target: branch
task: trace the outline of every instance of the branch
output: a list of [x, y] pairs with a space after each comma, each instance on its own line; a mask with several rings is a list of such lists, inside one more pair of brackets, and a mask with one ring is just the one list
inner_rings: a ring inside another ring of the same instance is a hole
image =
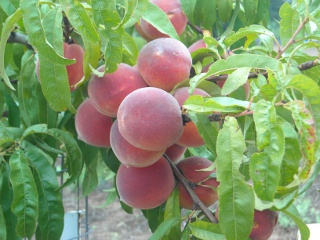
[[191, 186], [192, 183], [187, 180], [182, 174], [177, 167], [170, 159], [166, 154], [163, 155], [169, 163], [176, 178], [181, 182], [188, 192], [190, 196], [193, 201], [195, 208], [198, 208], [202, 210], [202, 211], [209, 220], [213, 223], [217, 223], [218, 221], [217, 219], [209, 209], [203, 204], [194, 191]]
[[292, 36], [284, 47], [283, 49], [279, 49], [278, 52], [277, 56], [274, 58], [279, 59], [283, 53], [287, 50], [289, 46], [295, 42], [294, 40], [295, 38], [301, 30], [309, 20], [309, 19], [307, 16], [303, 21], [298, 27]]
[[7, 43], [19, 43], [25, 45], [28, 49], [33, 50], [33, 48], [29, 43], [26, 35], [16, 32], [12, 31], [7, 41]]
[[186, 23], [193, 29], [200, 34], [203, 35], [203, 30], [198, 26], [194, 25], [189, 21]]

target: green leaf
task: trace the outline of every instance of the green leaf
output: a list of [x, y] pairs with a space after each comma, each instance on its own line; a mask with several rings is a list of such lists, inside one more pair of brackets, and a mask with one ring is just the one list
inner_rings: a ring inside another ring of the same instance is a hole
[[222, 88], [221, 93], [223, 95], [227, 95], [231, 93], [247, 82], [249, 73], [250, 73], [251, 69], [250, 67], [242, 67], [244, 68], [239, 68], [229, 75], [225, 83]]
[[308, 240], [310, 237], [310, 231], [307, 225], [303, 222], [299, 216], [297, 209], [293, 206], [295, 205], [292, 205], [285, 210], [282, 212], [284, 213], [288, 216], [295, 222], [299, 229], [301, 236], [301, 240]]
[[121, 21], [121, 25], [124, 25], [131, 17], [136, 7], [137, 3], [138, 0], [127, 0], [123, 3], [125, 3], [124, 10], [124, 15]]
[[21, 140], [25, 138], [30, 135], [40, 133], [46, 134], [51, 136], [62, 143], [65, 151], [67, 155], [67, 170], [69, 177], [64, 183], [61, 187], [67, 186], [74, 182], [79, 176], [82, 170], [83, 165], [83, 161], [81, 151], [75, 139], [67, 132], [60, 129], [53, 128], [48, 130], [46, 124], [37, 124], [39, 125], [34, 125], [26, 129]]
[[36, 229], [38, 214], [38, 205], [39, 203], [38, 198], [38, 194], [35, 182], [28, 164], [28, 160], [25, 155], [21, 150], [15, 151], [10, 158], [9, 163], [11, 168], [10, 177], [11, 182], [13, 187], [13, 193], [12, 212], [18, 217], [18, 221], [16, 229], [18, 235], [24, 237], [31, 238], [33, 235]]
[[20, 127], [20, 113], [19, 108], [16, 101], [13, 98], [14, 95], [7, 92], [4, 93], [6, 94], [4, 94], [8, 110], [8, 121], [10, 126], [15, 127]]
[[315, 150], [316, 137], [315, 124], [313, 117], [310, 112], [306, 107], [303, 101], [296, 100], [288, 103], [283, 106], [288, 109], [292, 112], [293, 118], [295, 122], [296, 127], [299, 133], [300, 150], [302, 154], [303, 158], [303, 163], [299, 172], [299, 176], [301, 180], [305, 180], [312, 175], [312, 170], [314, 166], [316, 161]]
[[60, 65], [64, 65], [71, 64], [75, 62], [74, 60], [67, 59], [58, 54], [51, 45], [47, 41], [44, 29], [42, 25], [42, 21], [40, 12], [39, 8], [39, 4], [37, 0], [20, 0], [20, 6], [22, 11], [24, 24], [28, 36], [28, 40], [32, 46], [36, 49], [43, 58], [50, 62], [54, 64]]
[[146, 11], [148, 4], [148, 0], [138, 0], [136, 4], [136, 6], [130, 17], [131, 18], [126, 20], [128, 21], [123, 25], [124, 28], [128, 28], [132, 26], [141, 18], [142, 14]]
[[[38, 99], [38, 95], [37, 88], [39, 88], [39, 84], [35, 76], [35, 68], [34, 57], [32, 51], [27, 51], [24, 55], [22, 59], [22, 63], [18, 88], [19, 110], [20, 110], [21, 118], [25, 126], [29, 126], [43, 122], [46, 120], [41, 117], [39, 108], [41, 104], [46, 105], [46, 102], [43, 103], [43, 98]], [[42, 95], [42, 92], [39, 94]]]
[[[0, 166], [1, 174], [1, 179], [0, 184], [1, 182], [0, 197], [0, 204], [5, 220], [6, 231], [7, 237], [6, 239], [20, 239], [17, 235], [16, 229], [15, 228], [17, 224], [17, 218], [13, 213], [11, 210], [11, 206], [13, 198], [13, 192], [11, 183], [9, 177], [11, 169], [10, 168], [8, 163], [4, 161], [1, 161]], [[0, 225], [3, 226], [5, 225]]]
[[100, 153], [104, 162], [110, 170], [116, 173], [121, 163], [120, 162], [115, 155], [112, 149], [112, 148], [107, 149], [103, 148], [101, 148], [100, 151]]
[[270, 4], [270, 0], [258, 0], [257, 12], [256, 17], [255, 23], [258, 23], [266, 18], [266, 15], [268, 18], [269, 14]]
[[84, 6], [80, 3], [76, 1], [68, 0], [61, 0], [62, 7], [68, 18], [68, 19], [73, 26], [80, 34], [84, 43], [84, 49], [85, 49], [83, 66], [84, 68], [85, 77], [87, 80], [90, 76], [91, 72], [89, 65], [94, 68], [96, 68], [98, 64], [100, 57], [100, 37], [97, 28], [88, 13]]
[[203, 240], [224, 240], [225, 238], [224, 234], [223, 236], [221, 230], [218, 224], [211, 223], [202, 221], [201, 220], [197, 220], [197, 221], [189, 223], [188, 226], [190, 229], [193, 236]]
[[118, 26], [120, 24], [121, 20], [116, 8], [116, 1], [114, 0], [92, 0], [92, 9], [93, 17], [97, 25], [101, 24], [105, 25], [106, 28], [114, 28]]
[[82, 195], [84, 196], [88, 196], [91, 192], [95, 190], [95, 189], [98, 185], [99, 181], [98, 180], [98, 168], [97, 170], [98, 164], [98, 154], [99, 148], [97, 148], [90, 146], [87, 145], [84, 147], [79, 146], [82, 151], [83, 158], [85, 162], [85, 173], [83, 178], [82, 191]]
[[[185, 102], [183, 106], [185, 108], [192, 111], [197, 112], [210, 113], [214, 112], [227, 113], [239, 113], [247, 109], [250, 105], [248, 101], [243, 101], [228, 97], [220, 97], [204, 98], [198, 95], [193, 95], [188, 98]], [[254, 104], [250, 107], [253, 108]]]
[[276, 113], [275, 108], [271, 102], [266, 102], [265, 100], [261, 100], [255, 105], [253, 116], [256, 128], [256, 145], [259, 152], [252, 154], [250, 162], [250, 175], [253, 181], [254, 189], [257, 195], [260, 199], [272, 202], [280, 179], [280, 172], [282, 161], [284, 155], [285, 139], [282, 129], [277, 123]]
[[[4, 217], [2, 208], [0, 206], [0, 226], [5, 226], [6, 224], [5, 218]], [[2, 227], [1, 229], [0, 227], [0, 239], [7, 239], [7, 235], [6, 228]]]
[[26, 150], [25, 155], [31, 164], [33, 168], [33, 173], [35, 181], [39, 195], [39, 211], [38, 226], [40, 230], [41, 234], [41, 239], [59, 240], [62, 234], [64, 223], [63, 225], [64, 217], [64, 210], [60, 191], [58, 189], [59, 185], [54, 167], [51, 166], [50, 161], [50, 157], [43, 152], [39, 148], [34, 147]]
[[22, 12], [20, 8], [16, 10], [16, 12], [6, 19], [2, 28], [0, 44], [0, 77], [4, 79], [4, 81], [9, 88], [13, 90], [15, 90], [15, 89], [12, 85], [7, 74], [6, 74], [4, 61], [5, 61], [5, 48], [7, 41], [8, 37], [9, 37], [11, 32], [13, 29], [15, 24], [19, 21], [22, 16]]
[[138, 48], [134, 40], [128, 33], [124, 32], [122, 36], [122, 54], [125, 56], [130, 60], [129, 65], [135, 65], [137, 60], [138, 55], [139, 53]]
[[149, 239], [150, 240], [160, 240], [165, 236], [166, 236], [170, 229], [177, 225], [179, 222], [180, 224], [180, 219], [178, 218], [171, 218], [166, 220], [165, 220], [159, 225], [154, 233]]
[[170, 21], [168, 17], [159, 7], [154, 4], [150, 2], [149, 1], [147, 8], [147, 10], [143, 12], [142, 17], [145, 20], [154, 26], [159, 31], [168, 35], [172, 38], [179, 39], [179, 37], [175, 29]]
[[196, 126], [198, 130], [199, 133], [203, 139], [206, 144], [206, 146], [214, 156], [213, 157], [217, 156], [216, 155], [216, 141], [218, 133], [218, 127], [215, 123], [211, 123], [208, 118], [208, 115], [199, 113], [189, 112], [189, 116], [192, 120], [192, 121]]
[[180, 211], [179, 196], [179, 192], [177, 188], [170, 194], [170, 195], [166, 202], [166, 205], [164, 215], [164, 219], [177, 218], [181, 217], [180, 216]]
[[[160, 224], [164, 221], [164, 218], [165, 204], [163, 204], [160, 206], [152, 209], [146, 210], [142, 210], [142, 212], [144, 216], [148, 221], [148, 224], [151, 231], [154, 232], [158, 229]], [[167, 219], [170, 220], [172, 219]]]
[[219, 132], [217, 140], [217, 150], [216, 169], [217, 179], [220, 183], [218, 188], [219, 204], [219, 224], [222, 231], [225, 235], [227, 239], [247, 239], [250, 233], [252, 228], [254, 208], [254, 196], [252, 188], [249, 184], [244, 181], [244, 176], [241, 174], [239, 169], [243, 159], [243, 154], [246, 148], [242, 133], [235, 118], [227, 117], [225, 120], [223, 128]]
[[297, 175], [300, 162], [302, 156], [300, 151], [298, 134], [297, 133], [292, 125], [282, 120], [279, 124], [281, 127], [283, 131], [285, 138], [285, 151], [281, 168], [281, 178], [279, 184], [281, 184], [281, 186], [285, 186], [292, 182], [294, 179], [295, 173]]
[[[295, 8], [291, 7], [289, 3], [285, 2], [281, 7], [279, 13], [279, 14], [281, 18], [280, 25], [280, 35], [281, 43], [284, 47], [286, 45], [296, 31], [300, 23], [301, 19], [301, 17], [299, 13]], [[303, 31], [304, 33], [303, 28], [298, 34], [295, 39], [299, 39], [304, 36]], [[287, 50], [290, 53], [293, 49], [296, 44], [291, 44]]]
[[[235, 33], [227, 37], [226, 38], [223, 42], [227, 47], [230, 46], [239, 40], [246, 37], [250, 35], [255, 35], [257, 39], [258, 35], [266, 35], [270, 37], [275, 40], [276, 40], [275, 36], [274, 35], [271, 31], [260, 25], [250, 25], [252, 26], [245, 27], [240, 29]], [[248, 0], [250, 1], [252, 0]]]
[[243, 6], [246, 20], [245, 23], [247, 25], [251, 25], [249, 24], [255, 23], [256, 16], [257, 12], [258, 4], [259, 1], [257, 0], [244, 0], [243, 2]]
[[2, 8], [5, 13], [9, 16], [13, 14], [19, 7], [19, 0], [6, 0], [4, 1], [0, 1], [0, 8]]
[[217, 1], [218, 5], [218, 14], [219, 18], [222, 22], [226, 22], [231, 19], [230, 18], [232, 13], [233, 7], [233, 0], [227, 0], [223, 1]]
[[195, 24], [199, 26], [202, 26], [203, 28], [211, 31], [212, 27], [216, 21], [217, 19], [217, 1], [207, 0], [202, 0], [200, 1], [196, 1], [195, 8], [194, 6], [193, 16]]
[[208, 77], [212, 75], [218, 75], [228, 73], [237, 69], [245, 67], [258, 69], [262, 69], [266, 70], [269, 69], [273, 71], [278, 71], [282, 69], [282, 63], [278, 60], [274, 58], [268, 56], [253, 54], [236, 54], [228, 57], [226, 60], [222, 59], [215, 62], [211, 65], [207, 73], [200, 74], [190, 79], [190, 91], [193, 92], [194, 88], [198, 85]]

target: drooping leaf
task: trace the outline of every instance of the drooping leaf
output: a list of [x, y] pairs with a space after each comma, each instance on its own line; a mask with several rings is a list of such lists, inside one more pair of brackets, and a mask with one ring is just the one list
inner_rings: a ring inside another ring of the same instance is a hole
[[11, 210], [11, 206], [13, 199], [13, 192], [11, 183], [9, 178], [11, 169], [8, 163], [4, 161], [0, 162], [1, 178], [0, 184], [1, 185], [0, 194], [0, 206], [2, 209], [3, 215], [5, 219], [5, 225], [1, 226], [5, 226], [7, 238], [4, 239], [19, 239], [16, 232], [17, 218]]
[[217, 18], [217, 1], [207, 0], [202, 0], [200, 1], [196, 1], [195, 7], [194, 8], [193, 15], [194, 21], [196, 25], [201, 26], [205, 29], [211, 31], [212, 25], [216, 22]]
[[292, 101], [286, 104], [285, 103], [285, 108], [289, 109], [292, 113], [293, 118], [295, 122], [296, 128], [298, 129], [299, 135], [300, 150], [304, 159], [303, 164], [299, 172], [299, 176], [301, 180], [305, 180], [311, 176], [313, 167], [314, 167], [316, 159], [315, 152], [316, 136], [315, 123], [313, 117], [310, 112], [306, 107], [304, 102], [296, 100], [297, 101]]
[[83, 65], [86, 80], [90, 77], [91, 71], [89, 65], [93, 68], [97, 67], [100, 56], [100, 48], [101, 40], [96, 26], [85, 8], [81, 3], [77, 1], [65, 0], [61, 0], [62, 8], [66, 14], [69, 20], [72, 25], [79, 33], [82, 37], [84, 44], [84, 51], [85, 49]]
[[37, 188], [39, 196], [39, 215], [38, 222], [42, 224], [38, 224], [41, 234], [41, 239], [49, 239], [56, 240], [60, 239], [63, 230], [64, 224], [64, 210], [60, 190], [58, 190], [59, 186], [55, 170], [50, 163], [49, 156], [47, 155], [39, 149], [34, 147], [26, 150], [25, 155], [31, 164], [33, 168], [33, 174]]
[[282, 161], [284, 154], [285, 138], [281, 127], [277, 124], [277, 120], [275, 108], [272, 103], [261, 99], [255, 106], [253, 116], [257, 134], [256, 141], [256, 145], [259, 152], [252, 154], [250, 162], [250, 175], [253, 181], [254, 189], [257, 195], [260, 199], [272, 202], [280, 179], [280, 172]]
[[285, 210], [282, 212], [284, 213], [288, 216], [295, 222], [299, 229], [301, 237], [301, 240], [308, 240], [310, 237], [310, 231], [308, 227], [301, 219], [297, 210], [294, 206], [295, 205], [292, 205]]
[[154, 26], [159, 31], [168, 35], [172, 38], [179, 39], [179, 37], [175, 29], [170, 21], [168, 17], [159, 7], [154, 4], [150, 2], [149, 1], [146, 11], [143, 12], [142, 17], [145, 20]]
[[[164, 218], [165, 204], [163, 204], [155, 208], [147, 210], [142, 210], [142, 212], [144, 216], [148, 221], [148, 225], [151, 231], [154, 232], [158, 229], [159, 225], [164, 221]], [[172, 220], [170, 219], [169, 219], [167, 220]]]
[[20, 8], [16, 10], [16, 12], [6, 19], [2, 28], [0, 43], [0, 74], [1, 78], [3, 78], [5, 83], [10, 89], [15, 90], [15, 89], [12, 85], [7, 74], [6, 73], [4, 61], [5, 61], [5, 48], [7, 41], [8, 38], [14, 26], [19, 20], [22, 16], [22, 12]]
[[191, 233], [193, 236], [203, 240], [221, 240], [225, 239], [225, 236], [223, 235], [222, 234], [220, 227], [218, 224], [211, 223], [199, 220], [198, 221], [192, 222], [188, 224], [188, 226], [190, 229]]
[[13, 188], [13, 200], [11, 208], [13, 213], [17, 216], [18, 220], [16, 228], [16, 231], [19, 236], [31, 238], [36, 230], [37, 220], [39, 211], [38, 208], [39, 201], [38, 200], [38, 194], [35, 182], [29, 167], [28, 161], [25, 154], [22, 150], [18, 150], [12, 154], [9, 161], [10, 167], [11, 167], [10, 178]]
[[83, 161], [81, 151], [75, 139], [67, 132], [60, 129], [54, 128], [48, 129], [45, 124], [37, 124], [39, 125], [34, 125], [30, 127], [25, 130], [22, 139], [24, 139], [28, 136], [34, 134], [38, 134], [40, 133], [49, 135], [53, 137], [62, 143], [67, 156], [67, 170], [69, 177], [64, 183], [61, 187], [67, 186], [74, 182], [79, 176], [82, 170], [83, 165]]
[[[179, 192], [177, 188], [175, 188], [172, 192], [167, 200], [165, 205], [164, 220], [176, 218], [180, 219], [180, 223], [181, 221], [181, 210], [179, 202]], [[177, 224], [171, 228], [166, 236], [170, 239], [180, 239], [181, 237], [181, 229], [180, 224]]]
[[[6, 224], [2, 208], [0, 206], [0, 226], [5, 226]], [[3, 227], [1, 228], [0, 229], [0, 239], [7, 239], [7, 234], [6, 229], [7, 228]]]
[[134, 25], [140, 18], [143, 13], [144, 12], [146, 11], [148, 4], [148, 0], [138, 0], [136, 4], [136, 6], [130, 17], [130, 19], [127, 19], [127, 23], [126, 21], [123, 26], [124, 28], [128, 28]]
[[178, 218], [170, 218], [166, 220], [165, 220], [159, 225], [154, 233], [149, 239], [150, 240], [159, 240], [163, 239], [163, 237], [167, 235], [167, 234], [170, 230], [172, 228], [178, 224], [179, 222], [180, 224], [180, 219]]
[[245, 144], [243, 136], [236, 119], [232, 117], [226, 117], [223, 128], [219, 132], [217, 140], [217, 150], [216, 169], [217, 179], [220, 183], [218, 188], [219, 204], [219, 224], [222, 231], [225, 235], [227, 239], [247, 239], [252, 229], [254, 206], [254, 196], [252, 188], [249, 184], [244, 181], [244, 177], [240, 172], [240, 167], [245, 149]]
[[14, 95], [11, 94], [7, 92], [6, 91], [4, 95], [8, 111], [8, 122], [10, 126], [15, 127], [20, 127], [21, 120], [20, 119], [20, 113], [19, 108], [17, 102], [13, 99]]
[[233, 7], [233, 1], [231, 0], [227, 0], [223, 1], [217, 1], [218, 3], [217, 7], [218, 9], [218, 13], [219, 19], [223, 22], [227, 22], [229, 20], [232, 13]]
[[[134, 40], [128, 33], [124, 32], [122, 36], [122, 50], [123, 58], [122, 56], [123, 62], [127, 62], [127, 64], [131, 65], [135, 65], [137, 60], [138, 54], [139, 53], [138, 48]], [[128, 61], [125, 61], [125, 56], [127, 60], [128, 58]]]

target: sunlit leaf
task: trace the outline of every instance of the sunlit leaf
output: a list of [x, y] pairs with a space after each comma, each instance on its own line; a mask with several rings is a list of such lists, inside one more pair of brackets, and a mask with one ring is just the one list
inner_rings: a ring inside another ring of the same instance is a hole
[[199, 220], [188, 224], [189, 229], [190, 228], [192, 236], [199, 238], [203, 240], [224, 240], [225, 238], [225, 236], [223, 236], [219, 226], [218, 224], [210, 223]]

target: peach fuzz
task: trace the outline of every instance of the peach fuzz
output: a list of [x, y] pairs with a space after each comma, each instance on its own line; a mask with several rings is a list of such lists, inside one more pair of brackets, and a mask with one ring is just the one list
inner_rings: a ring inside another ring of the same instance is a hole
[[121, 164], [118, 170], [116, 178], [116, 184], [121, 201], [134, 208], [141, 209], [151, 209], [161, 205], [166, 201], [171, 193], [175, 186], [175, 181], [173, 173], [169, 164], [165, 158], [161, 157], [157, 162], [150, 166], [142, 168], [130, 167], [126, 167], [125, 165]]
[[79, 106], [75, 115], [75, 124], [76, 130], [78, 134], [78, 138], [88, 144], [99, 147], [110, 147], [110, 132], [112, 124], [112, 118], [109, 117], [102, 114], [95, 108], [93, 104], [89, 98], [85, 99]]

